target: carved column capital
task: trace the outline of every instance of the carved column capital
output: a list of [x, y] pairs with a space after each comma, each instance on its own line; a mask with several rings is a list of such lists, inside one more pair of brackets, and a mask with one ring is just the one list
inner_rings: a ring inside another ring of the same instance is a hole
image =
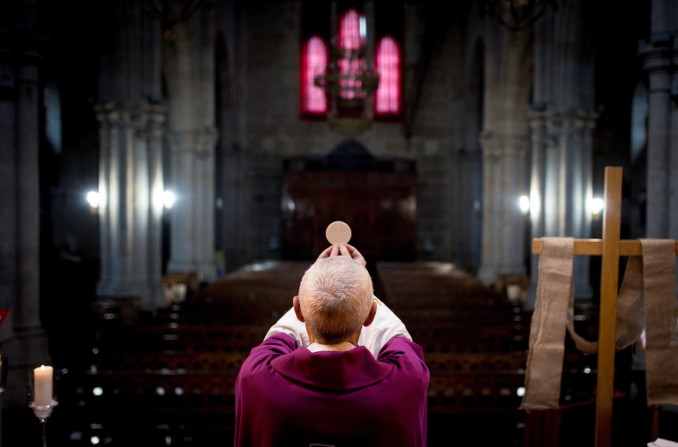
[[657, 71], [664, 71], [668, 72], [672, 66], [672, 60], [676, 55], [677, 50], [669, 46], [659, 46], [647, 45], [640, 49], [639, 55], [644, 58], [644, 69], [649, 73]]
[[646, 45], [639, 53], [644, 59], [644, 68], [649, 77], [649, 93], [669, 93], [674, 102], [678, 99], [678, 76], [673, 73], [678, 65], [678, 49], [667, 46], [661, 46]]
[[133, 128], [140, 131], [144, 131], [150, 129], [160, 129], [164, 126], [166, 119], [166, 108], [164, 105], [148, 104], [110, 102], [101, 104], [95, 106], [96, 116], [101, 126], [107, 128]]
[[552, 128], [565, 128], [569, 127], [593, 129], [598, 118], [599, 114], [593, 111], [582, 109], [550, 110], [545, 110], [533, 109], [528, 112], [528, 121], [532, 129], [544, 126]]

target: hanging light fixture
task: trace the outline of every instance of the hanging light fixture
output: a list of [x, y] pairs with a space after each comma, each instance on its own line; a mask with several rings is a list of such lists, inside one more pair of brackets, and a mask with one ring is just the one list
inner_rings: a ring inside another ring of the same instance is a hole
[[360, 131], [370, 127], [371, 121], [367, 104], [370, 96], [379, 86], [379, 75], [368, 61], [367, 42], [365, 36], [365, 20], [354, 10], [349, 10], [343, 20], [340, 29], [339, 35], [332, 39], [330, 47], [330, 57], [325, 71], [314, 77], [314, 84], [326, 92], [330, 100], [330, 111], [328, 117], [328, 122], [332, 128], [354, 131]]
[[373, 67], [366, 62], [366, 46], [363, 42], [353, 48], [340, 45], [335, 38], [331, 47], [329, 64], [325, 73], [316, 76], [314, 80], [315, 85], [325, 90], [340, 109], [357, 110], [363, 106], [367, 97], [377, 89], [379, 82], [379, 77]]

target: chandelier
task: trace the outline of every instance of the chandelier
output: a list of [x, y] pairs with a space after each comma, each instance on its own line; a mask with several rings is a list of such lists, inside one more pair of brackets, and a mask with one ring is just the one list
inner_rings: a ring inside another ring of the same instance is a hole
[[367, 62], [367, 46], [364, 39], [343, 39], [333, 38], [330, 48], [330, 59], [324, 72], [314, 77], [314, 85], [324, 90], [330, 100], [330, 111], [328, 115], [328, 122], [330, 126], [338, 130], [361, 131], [371, 127], [370, 111], [366, 105], [371, 94], [379, 87], [379, 75], [373, 67]]

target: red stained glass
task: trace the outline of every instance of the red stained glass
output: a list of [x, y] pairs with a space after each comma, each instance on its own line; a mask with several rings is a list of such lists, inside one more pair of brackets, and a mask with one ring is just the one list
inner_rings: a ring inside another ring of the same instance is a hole
[[314, 84], [314, 76], [324, 73], [328, 63], [328, 51], [326, 43], [319, 36], [312, 36], [305, 43], [302, 56], [302, 74], [301, 97], [301, 111], [305, 114], [323, 115], [327, 113], [327, 98], [324, 90]]
[[374, 105], [375, 115], [399, 115], [401, 112], [401, 72], [400, 67], [401, 63], [400, 52], [397, 42], [391, 36], [385, 36], [379, 42], [376, 51], [375, 65], [380, 77], [379, 87], [376, 92]]

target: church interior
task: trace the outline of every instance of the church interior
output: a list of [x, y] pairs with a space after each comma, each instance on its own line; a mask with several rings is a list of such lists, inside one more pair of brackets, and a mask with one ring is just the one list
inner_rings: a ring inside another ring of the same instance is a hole
[[[530, 325], [536, 304], [540, 256], [533, 249], [534, 240], [545, 238], [601, 239], [605, 233], [605, 173], [607, 167], [622, 167], [620, 238], [678, 239], [678, 5], [675, 0], [453, 0], [114, 0], [88, 1], [8, 0], [0, 17], [0, 280], [0, 444], [4, 446], [231, 446], [234, 432], [234, 383], [241, 363], [270, 327], [291, 305], [304, 271], [327, 245], [324, 228], [337, 219], [350, 224], [351, 242], [366, 258], [377, 294], [401, 319], [422, 349], [431, 374], [428, 396], [428, 445], [433, 446], [587, 446], [596, 441], [597, 356], [580, 353], [569, 335], [565, 338], [560, 400], [556, 409], [528, 411], [520, 408], [525, 389]], [[614, 352], [611, 446], [644, 446], [658, 437], [678, 442], [678, 405], [647, 405], [644, 367], [635, 346]], [[601, 322], [601, 256], [575, 256], [573, 270], [574, 327], [590, 339], [598, 339]], [[38, 368], [52, 366], [51, 399], [38, 412]]]

